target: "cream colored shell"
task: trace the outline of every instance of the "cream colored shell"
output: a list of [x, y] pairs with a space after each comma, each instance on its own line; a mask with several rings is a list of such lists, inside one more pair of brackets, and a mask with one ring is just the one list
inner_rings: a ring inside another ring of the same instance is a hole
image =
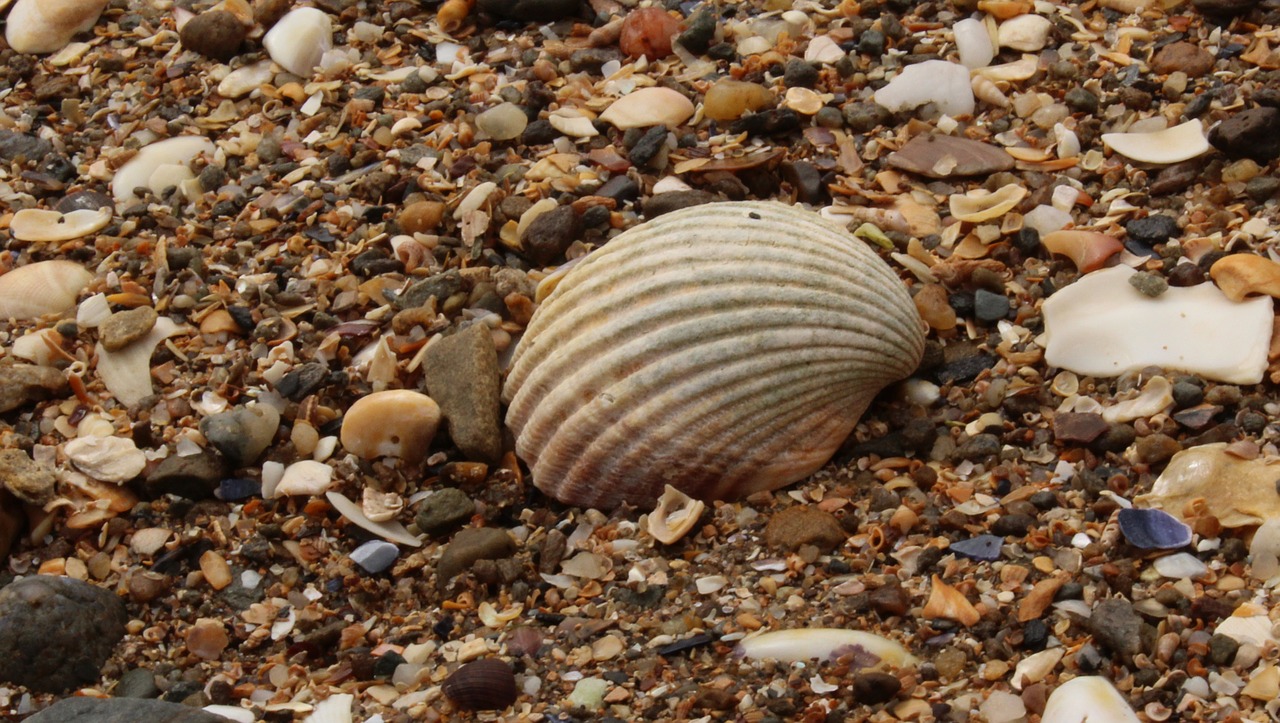
[[809, 211], [772, 202], [712, 203], [670, 213], [620, 235], [569, 271], [535, 313], [515, 353], [504, 388], [508, 424], [539, 488], [566, 503], [608, 508], [625, 502], [649, 507], [668, 483], [700, 499], [730, 498], [791, 484], [817, 471], [847, 437], [877, 391], [909, 375], [920, 362], [924, 342], [922, 323], [904, 286], [884, 262], [846, 230]]

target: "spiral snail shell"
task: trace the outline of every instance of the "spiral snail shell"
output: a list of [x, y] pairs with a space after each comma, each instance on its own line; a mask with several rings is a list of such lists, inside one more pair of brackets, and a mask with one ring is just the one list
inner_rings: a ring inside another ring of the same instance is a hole
[[651, 505], [667, 484], [700, 499], [725, 499], [785, 486], [819, 470], [854, 427], [877, 392], [914, 371], [923, 353], [923, 325], [903, 284], [875, 253], [844, 229], [812, 212], [774, 202], [734, 202], [702, 205], [673, 212], [622, 233], [572, 268], [535, 312], [515, 352], [503, 390], [516, 447], [539, 489], [568, 504], [609, 508], [622, 504]]

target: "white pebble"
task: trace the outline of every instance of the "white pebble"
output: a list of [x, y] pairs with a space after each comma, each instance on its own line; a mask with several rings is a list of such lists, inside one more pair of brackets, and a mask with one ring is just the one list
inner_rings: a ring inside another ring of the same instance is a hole
[[1026, 14], [1009, 19], [1000, 25], [997, 32], [997, 36], [1001, 47], [1027, 52], [1036, 52], [1044, 48], [1047, 43], [1049, 33], [1053, 27], [1051, 21], [1042, 16], [1031, 14]]
[[303, 7], [291, 11], [279, 20], [263, 37], [263, 44], [271, 59], [293, 74], [309, 79], [320, 64], [325, 53], [332, 48], [332, 22], [327, 14], [317, 8]]
[[954, 38], [961, 63], [969, 69], [981, 68], [989, 65], [995, 56], [995, 51], [989, 34], [984, 24], [978, 20], [970, 18], [957, 22], [953, 27]]

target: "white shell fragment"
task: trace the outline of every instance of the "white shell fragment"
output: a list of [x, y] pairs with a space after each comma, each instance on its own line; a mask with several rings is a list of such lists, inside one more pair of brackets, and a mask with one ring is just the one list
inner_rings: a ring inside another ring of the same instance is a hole
[[1098, 676], [1080, 676], [1057, 687], [1050, 696], [1041, 717], [1041, 723], [1139, 723], [1139, 719], [1125, 700], [1106, 678]]
[[25, 265], [14, 269], [0, 276], [0, 319], [30, 320], [47, 314], [66, 312], [73, 307], [79, 294], [93, 280], [93, 274], [75, 262], [60, 260], [48, 260]]
[[336, 694], [330, 696], [316, 705], [312, 712], [304, 719], [302, 723], [351, 723], [353, 719], [352, 708], [354, 701], [354, 696], [350, 694]]
[[930, 60], [904, 67], [886, 86], [874, 92], [874, 101], [892, 112], [911, 110], [928, 103], [934, 103], [939, 111], [952, 116], [973, 114], [975, 103], [969, 75], [969, 69], [962, 65], [941, 60]]
[[1199, 120], [1192, 119], [1182, 124], [1158, 131], [1131, 133], [1106, 133], [1101, 136], [1103, 143], [1116, 152], [1134, 161], [1157, 164], [1171, 164], [1191, 159], [1205, 153], [1211, 148]]
[[400, 523], [394, 520], [379, 522], [371, 520], [365, 515], [361, 507], [347, 497], [336, 491], [330, 491], [325, 494], [327, 500], [347, 519], [354, 524], [385, 539], [398, 544], [415, 547], [421, 546], [422, 540], [413, 535]]
[[691, 498], [670, 485], [667, 485], [654, 510], [647, 516], [647, 528], [651, 536], [664, 544], [672, 544], [688, 533], [697, 522], [707, 507], [702, 501]]
[[1026, 52], [1037, 52], [1044, 48], [1048, 41], [1049, 34], [1053, 26], [1051, 21], [1043, 16], [1032, 14], [1024, 14], [1007, 20], [1000, 24], [997, 31], [998, 41], [1001, 47]]
[[669, 88], [659, 87], [651, 87], [637, 90], [615, 101], [599, 116], [600, 120], [607, 122], [622, 130], [639, 127], [663, 125], [673, 128], [688, 120], [694, 114], [694, 107], [691, 101], [679, 92]]
[[144, 187], [157, 194], [162, 192], [168, 187], [194, 176], [187, 165], [200, 154], [212, 154], [216, 150], [213, 142], [203, 136], [185, 135], [154, 142], [142, 148], [115, 173], [111, 183], [112, 193], [119, 205], [136, 199], [135, 189]]
[[100, 341], [94, 346], [97, 359], [97, 371], [108, 391], [123, 405], [131, 406], [152, 394], [152, 386], [150, 360], [155, 347], [165, 339], [184, 330], [166, 316], [161, 316], [147, 335], [116, 351], [107, 351]]
[[824, 465], [880, 389], [909, 375], [919, 363], [923, 347], [922, 321], [899, 279], [872, 250], [840, 227], [804, 209], [769, 202], [713, 203], [669, 213], [617, 236], [571, 269], [533, 316], [512, 360], [504, 391], [509, 407], [506, 421], [538, 487], [562, 501], [580, 506], [652, 505], [668, 482], [695, 498], [714, 499], [746, 495], [800, 481]]
[[326, 464], [312, 460], [301, 460], [290, 465], [284, 470], [284, 474], [275, 488], [272, 497], [279, 497], [299, 495], [315, 496], [326, 492], [332, 484], [333, 468]]
[[88, 476], [102, 482], [123, 483], [138, 476], [147, 464], [146, 456], [136, 445], [132, 439], [120, 437], [105, 437], [89, 436], [71, 440], [64, 445], [64, 451], [75, 467]]
[[260, 62], [238, 68], [222, 79], [217, 88], [218, 94], [226, 98], [235, 99], [247, 94], [264, 84], [270, 82], [274, 75], [271, 60], [264, 60]]
[[1050, 297], [1043, 303], [1046, 331], [1046, 359], [1050, 365], [1085, 375], [1109, 377], [1152, 365], [1195, 373], [1214, 380], [1237, 384], [1256, 384], [1263, 378], [1272, 330], [1272, 302], [1268, 296], [1232, 303], [1212, 282], [1184, 288], [1171, 288], [1156, 298], [1145, 296], [1127, 282], [1135, 270], [1119, 265], [1088, 274]]
[[733, 651], [736, 657], [772, 660], [788, 663], [812, 660], [827, 661], [853, 653], [854, 668], [908, 667], [917, 662], [907, 649], [898, 643], [870, 633], [837, 628], [803, 628], [762, 633], [742, 639]]
[[95, 211], [84, 209], [76, 210], [66, 214], [51, 210], [39, 209], [23, 209], [15, 213], [10, 223], [10, 231], [14, 237], [22, 241], [41, 242], [58, 242], [76, 239], [95, 233], [108, 225], [114, 213], [108, 207]]
[[108, 4], [106, 0], [17, 0], [7, 18], [5, 36], [8, 43], [16, 52], [38, 54], [54, 53], [66, 46], [74, 36], [93, 27]]
[[369, 394], [357, 400], [344, 415], [340, 436], [343, 447], [348, 451], [367, 460], [385, 456], [402, 458], [413, 464], [424, 458], [434, 438], [441, 419], [441, 412], [438, 404], [427, 395], [411, 390], [388, 390]]
[[998, 218], [1013, 209], [1028, 193], [1026, 188], [1017, 184], [1008, 184], [992, 192], [979, 188], [964, 194], [952, 194], [949, 198], [949, 210], [954, 217], [962, 221], [975, 223]]
[[326, 13], [316, 8], [303, 7], [292, 10], [282, 17], [265, 35], [262, 42], [272, 60], [289, 72], [309, 79], [321, 64], [324, 54], [332, 48], [332, 21]]
[[965, 18], [955, 23], [953, 27], [954, 39], [961, 63], [970, 70], [988, 66], [995, 56], [995, 50], [988, 30], [981, 21], [973, 18]]

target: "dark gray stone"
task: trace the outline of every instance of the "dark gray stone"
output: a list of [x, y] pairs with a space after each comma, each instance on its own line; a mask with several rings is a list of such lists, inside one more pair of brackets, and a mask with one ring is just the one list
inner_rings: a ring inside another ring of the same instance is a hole
[[202, 450], [199, 454], [183, 456], [172, 454], [163, 460], [148, 474], [145, 484], [148, 493], [155, 497], [164, 494], [172, 494], [194, 500], [212, 498], [226, 472], [225, 463], [221, 456], [210, 450]]
[[1169, 238], [1179, 235], [1180, 230], [1174, 217], [1163, 214], [1154, 214], [1145, 217], [1128, 221], [1124, 226], [1130, 239], [1149, 246], [1155, 244], [1168, 242]]
[[11, 411], [34, 401], [46, 399], [51, 396], [65, 392], [69, 386], [66, 376], [55, 368], [26, 364], [0, 365], [0, 413]]
[[421, 532], [428, 534], [437, 534], [448, 531], [466, 522], [475, 513], [475, 505], [470, 495], [457, 488], [448, 487], [439, 490], [424, 499], [415, 518], [415, 524]]
[[562, 258], [566, 249], [582, 235], [582, 223], [580, 218], [571, 206], [564, 205], [543, 213], [535, 218], [526, 228], [521, 240], [526, 254], [535, 262], [542, 265], [548, 265]]
[[1088, 627], [1096, 643], [1115, 654], [1127, 659], [1140, 651], [1142, 622], [1141, 618], [1130, 602], [1117, 598], [1100, 601], [1094, 608], [1088, 622]]
[[424, 360], [424, 380], [428, 395], [437, 402], [448, 425], [450, 437], [467, 458], [492, 463], [498, 461], [502, 451], [502, 436], [500, 418], [500, 372], [495, 348], [487, 327], [482, 324], [474, 324], [454, 334], [441, 339], [427, 348]]
[[26, 719], [28, 723], [226, 723], [229, 719], [195, 708], [176, 703], [134, 698], [119, 698], [101, 699], [78, 697], [61, 700], [44, 710]]
[[1257, 107], [1239, 113], [1227, 119], [1213, 128], [1209, 134], [1209, 141], [1216, 148], [1231, 157], [1245, 157], [1264, 162], [1280, 156], [1280, 109], [1268, 107]]
[[225, 62], [229, 61], [236, 56], [246, 35], [246, 27], [234, 14], [225, 10], [211, 10], [199, 14], [189, 20], [180, 31], [180, 39], [183, 47], [210, 58]]
[[238, 467], [251, 463], [259, 457], [271, 443], [279, 427], [280, 415], [276, 408], [263, 404], [255, 404], [236, 408], [204, 418], [199, 425], [200, 431], [213, 446], [218, 449], [231, 465]]
[[123, 602], [113, 592], [70, 578], [46, 576], [30, 576], [14, 582], [0, 590], [0, 649], [6, 652], [0, 659], [0, 680], [16, 683], [38, 691], [56, 693], [96, 682], [102, 666], [124, 635], [128, 616]]
[[438, 588], [443, 589], [458, 575], [466, 571], [478, 560], [495, 560], [507, 558], [513, 554], [516, 548], [515, 541], [506, 531], [495, 528], [468, 528], [458, 532], [446, 547], [438, 563], [436, 571]]
[[723, 200], [716, 194], [700, 190], [688, 190], [686, 191], [673, 191], [659, 194], [649, 197], [643, 204], [644, 215], [647, 220], [681, 209]]
[[462, 290], [463, 282], [460, 274], [455, 268], [440, 274], [437, 274], [412, 285], [393, 301], [393, 305], [398, 309], [417, 308], [425, 305], [431, 297], [435, 297], [439, 303]]
[[688, 51], [696, 55], [700, 55], [706, 52], [714, 41], [715, 32], [717, 27], [716, 18], [711, 5], [704, 5], [687, 21], [687, 28], [677, 37], [677, 42]]
[[293, 401], [300, 401], [318, 389], [328, 376], [328, 366], [317, 362], [312, 362], [303, 365], [291, 371], [282, 378], [276, 388], [280, 394]]
[[579, 0], [497, 0], [479, 0], [477, 6], [480, 11], [502, 18], [525, 21], [547, 22], [581, 16], [584, 4]]
[[43, 138], [6, 129], [0, 129], [0, 159], [7, 161], [18, 161], [23, 160], [40, 162], [45, 159], [54, 150], [51, 142]]
[[122, 698], [149, 699], [159, 697], [160, 691], [155, 680], [154, 672], [145, 668], [134, 668], [123, 674], [112, 690], [113, 697]]

